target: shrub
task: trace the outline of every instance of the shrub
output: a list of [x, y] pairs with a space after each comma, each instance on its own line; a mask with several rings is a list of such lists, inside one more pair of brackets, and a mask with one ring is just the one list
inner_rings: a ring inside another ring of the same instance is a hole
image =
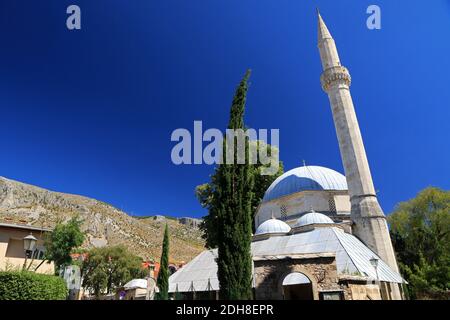
[[65, 300], [68, 293], [65, 282], [62, 278], [52, 275], [40, 274], [24, 271], [9, 271], [5, 272], [0, 272], [0, 300]]

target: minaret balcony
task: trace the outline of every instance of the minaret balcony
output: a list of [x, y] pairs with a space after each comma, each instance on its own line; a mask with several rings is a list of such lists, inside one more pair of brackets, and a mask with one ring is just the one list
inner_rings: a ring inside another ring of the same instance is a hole
[[344, 85], [348, 87], [351, 85], [351, 77], [349, 72], [346, 67], [340, 66], [334, 66], [325, 70], [322, 74], [320, 79], [323, 90], [327, 92], [332, 88], [340, 85]]

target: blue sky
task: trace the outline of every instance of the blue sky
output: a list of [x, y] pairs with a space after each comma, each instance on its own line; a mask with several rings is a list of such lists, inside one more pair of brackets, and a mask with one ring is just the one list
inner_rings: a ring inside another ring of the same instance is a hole
[[[208, 180], [214, 168], [206, 165], [176, 166], [171, 163], [170, 153], [174, 143], [170, 141], [171, 132], [177, 128], [193, 129], [193, 120], [202, 120], [204, 128], [223, 128], [227, 125], [229, 109], [235, 87], [248, 67], [253, 70], [245, 118], [251, 128], [280, 128], [280, 155], [286, 170], [301, 165], [303, 158], [309, 165], [320, 165], [343, 171], [328, 99], [320, 87], [321, 66], [316, 41], [317, 37], [315, 7], [319, 6], [322, 14], [337, 43], [342, 63], [349, 68], [353, 78], [352, 93], [381, 206], [389, 213], [397, 202], [411, 198], [420, 190], [430, 185], [450, 189], [450, 92], [448, 85], [450, 41], [450, 2], [442, 0], [426, 1], [375, 1], [214, 0], [179, 1], [121, 0], [61, 0], [43, 1], [1, 0], [0, 5], [0, 148], [0, 175], [53, 190], [84, 195], [102, 200], [135, 215], [162, 214], [178, 216], [200, 216], [205, 214], [194, 196], [194, 187]], [[65, 25], [66, 7], [71, 4], [80, 5], [82, 13], [82, 31], [68, 31]], [[368, 30], [366, 8], [371, 4], [380, 5], [382, 12], [382, 30]]]

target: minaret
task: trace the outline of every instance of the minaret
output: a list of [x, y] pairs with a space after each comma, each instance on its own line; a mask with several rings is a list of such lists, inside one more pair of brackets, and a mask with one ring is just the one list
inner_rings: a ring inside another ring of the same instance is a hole
[[348, 185], [351, 204], [351, 218], [353, 222], [353, 233], [363, 242], [380, 256], [393, 270], [399, 272], [385, 216], [378, 202], [361, 134], [356, 115], [350, 91], [351, 78], [347, 69], [341, 65], [336, 45], [319, 12], [318, 14], [318, 43], [323, 69], [321, 77], [322, 88], [328, 95], [330, 102], [341, 154]]

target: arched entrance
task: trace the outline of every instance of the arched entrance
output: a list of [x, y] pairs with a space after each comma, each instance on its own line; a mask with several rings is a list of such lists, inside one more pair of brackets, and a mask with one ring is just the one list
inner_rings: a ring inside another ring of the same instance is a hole
[[287, 275], [284, 279], [282, 284], [283, 290], [283, 295], [285, 300], [314, 300], [312, 285], [311, 281], [304, 273], [294, 272]]

